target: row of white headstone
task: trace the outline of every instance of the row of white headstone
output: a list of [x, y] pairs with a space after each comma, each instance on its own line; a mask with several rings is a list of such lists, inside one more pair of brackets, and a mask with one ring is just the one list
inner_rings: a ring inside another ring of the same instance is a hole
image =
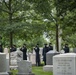
[[[67, 53], [65, 54], [60, 54], [53, 56], [53, 75], [76, 75], [76, 70], [75, 72], [76, 68], [76, 53]], [[48, 59], [50, 58], [48, 57], [47, 55]], [[46, 62], [49, 63], [49, 61]], [[52, 53], [54, 54], [53, 51]], [[48, 54], [49, 54], [49, 53], [48, 52]], [[50, 59], [50, 61], [51, 61], [51, 60]], [[22, 66], [22, 65], [21, 64], [21, 66]], [[23, 70], [22, 69], [22, 71], [23, 71]]]
[[[18, 47], [17, 51], [11, 52], [10, 55], [11, 62], [10, 60], [11, 66], [11, 68], [14, 69], [15, 67], [15, 70], [17, 66], [17, 62], [21, 61], [22, 59], [23, 61], [23, 55], [22, 50], [21, 52], [19, 48]], [[36, 63], [35, 58], [36, 60], [36, 55], [34, 50], [33, 49], [33, 53], [28, 52], [27, 55], [27, 60], [30, 61], [31, 61], [32, 65], [35, 65]], [[6, 53], [6, 58], [10, 59], [9, 58], [9, 52], [8, 54], [7, 50], [6, 48], [4, 52]], [[42, 49], [40, 49], [40, 60], [42, 63]]]
[[76, 75], [76, 53], [71, 52], [73, 53], [65, 53], [61, 54], [57, 52], [53, 51], [49, 51], [46, 55], [46, 64], [43, 68], [44, 71], [53, 71], [53, 75]]
[[[30, 61], [24, 60], [22, 60], [16, 63], [18, 64], [17, 70], [18, 68], [18, 73], [15, 75], [34, 75], [32, 72], [32, 65]], [[6, 59], [6, 54], [4, 53], [0, 53], [0, 75], [9, 75], [10, 70], [9, 63], [9, 59]]]

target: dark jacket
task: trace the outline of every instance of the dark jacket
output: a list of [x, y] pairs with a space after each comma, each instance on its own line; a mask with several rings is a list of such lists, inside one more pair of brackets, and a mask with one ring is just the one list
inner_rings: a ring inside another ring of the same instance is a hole
[[66, 47], [64, 49], [65, 53], [69, 53], [69, 47], [64, 46]]
[[43, 49], [43, 55], [42, 53], [43, 57], [43, 60], [46, 66], [46, 54], [49, 50], [48, 47], [45, 46]]
[[48, 49], [49, 47], [49, 51], [52, 50], [53, 50], [53, 46], [49, 46]]
[[10, 52], [13, 52], [17, 50], [16, 47], [12, 47], [10, 50]]
[[23, 60], [27, 60], [27, 53], [26, 55], [27, 51], [27, 48], [23, 46], [20, 50], [23, 52]]
[[0, 48], [0, 52], [3, 52], [3, 48], [1, 46]]
[[35, 47], [34, 49], [36, 53], [36, 62], [40, 61], [40, 57], [39, 52], [40, 51], [39, 47]]

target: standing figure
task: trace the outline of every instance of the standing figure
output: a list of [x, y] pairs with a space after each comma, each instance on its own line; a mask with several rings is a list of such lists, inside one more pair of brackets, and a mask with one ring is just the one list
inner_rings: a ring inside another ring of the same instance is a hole
[[27, 53], [26, 55], [27, 51], [26, 44], [23, 44], [23, 47], [20, 49], [23, 53], [23, 60], [27, 60]]
[[0, 52], [3, 52], [3, 49], [1, 44], [0, 47]]
[[47, 46], [47, 44], [43, 44], [45, 45], [43, 49], [43, 55], [42, 53], [43, 57], [43, 59], [45, 66], [46, 64], [46, 54], [49, 50]]
[[34, 49], [36, 53], [36, 66], [40, 66], [40, 57], [39, 50], [40, 52], [39, 45], [38, 43]]
[[68, 44], [65, 44], [64, 51], [65, 53], [69, 53], [69, 49]]
[[49, 51], [54, 49], [53, 48], [53, 47], [51, 43], [49, 43], [49, 47], [48, 45]]

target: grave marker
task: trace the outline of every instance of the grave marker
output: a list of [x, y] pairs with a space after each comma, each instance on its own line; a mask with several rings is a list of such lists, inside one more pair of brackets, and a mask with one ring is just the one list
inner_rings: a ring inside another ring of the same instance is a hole
[[21, 60], [23, 61], [18, 62], [18, 74], [16, 75], [34, 75], [32, 72], [32, 66], [31, 62], [26, 60]]
[[54, 56], [53, 59], [53, 75], [76, 75], [76, 54], [74, 53], [65, 53], [67, 54], [62, 54]]
[[0, 53], [0, 75], [8, 75], [7, 70], [7, 65], [6, 54], [4, 53]]

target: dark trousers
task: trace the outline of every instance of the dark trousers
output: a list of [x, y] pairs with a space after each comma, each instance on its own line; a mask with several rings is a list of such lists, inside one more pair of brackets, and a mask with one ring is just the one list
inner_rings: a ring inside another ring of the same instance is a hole
[[43, 57], [44, 65], [46, 65], [46, 53]]
[[27, 55], [23, 53], [23, 60], [27, 60]]
[[36, 66], [40, 66], [40, 55], [36, 55]]

